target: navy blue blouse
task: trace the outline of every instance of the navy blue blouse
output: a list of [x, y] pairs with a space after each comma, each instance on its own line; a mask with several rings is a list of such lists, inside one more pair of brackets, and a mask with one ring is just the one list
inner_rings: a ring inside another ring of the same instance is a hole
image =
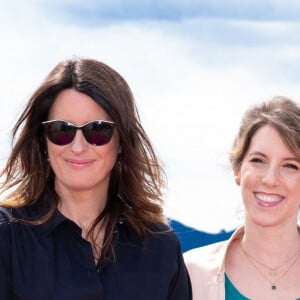
[[[32, 226], [18, 221], [9, 221], [6, 214], [0, 210], [0, 300], [127, 300], [187, 300], [192, 299], [190, 281], [184, 264], [179, 241], [174, 232], [149, 234], [143, 239], [138, 238], [129, 228], [124, 221], [120, 221], [115, 228], [114, 246], [115, 256], [115, 261], [111, 263], [105, 263], [100, 260], [99, 264], [95, 266], [91, 244], [81, 237], [81, 229], [73, 222], [57, 211], [51, 220], [41, 225]], [[13, 209], [12, 214], [20, 218], [20, 210]], [[159, 232], [167, 227], [157, 228]]]

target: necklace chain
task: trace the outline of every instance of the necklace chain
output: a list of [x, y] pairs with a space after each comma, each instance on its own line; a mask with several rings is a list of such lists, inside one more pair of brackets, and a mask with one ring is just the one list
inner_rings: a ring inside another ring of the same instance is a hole
[[266, 264], [260, 261], [256, 258], [248, 253], [243, 247], [241, 247], [242, 251], [250, 258], [258, 264], [264, 267], [269, 270], [270, 277], [271, 276], [276, 276], [277, 274], [277, 272], [275, 272], [292, 260], [297, 256], [300, 254], [300, 251], [298, 251], [292, 256], [287, 259], [287, 260], [280, 264], [275, 267], [270, 267]]
[[[259, 261], [254, 257], [247, 253], [240, 242], [239, 247], [247, 259], [251, 264], [260, 274], [263, 277], [271, 284], [271, 289], [276, 291], [277, 287], [277, 282], [281, 279], [290, 271], [297, 261], [299, 257], [300, 253], [300, 251], [297, 252], [297, 253], [281, 264], [273, 268], [271, 268], [265, 264]], [[269, 271], [269, 275], [273, 277], [277, 276], [278, 273], [276, 271], [285, 265], [290, 262], [291, 261], [292, 261], [288, 268], [281, 274], [279, 276], [275, 281], [268, 278], [266, 274], [264, 274], [262, 270], [254, 263], [256, 263], [268, 269]]]

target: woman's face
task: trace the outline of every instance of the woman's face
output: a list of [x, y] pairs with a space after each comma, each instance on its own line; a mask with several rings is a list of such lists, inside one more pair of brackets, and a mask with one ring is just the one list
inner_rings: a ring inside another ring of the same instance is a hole
[[[107, 192], [111, 170], [115, 164], [119, 149], [119, 138], [117, 129], [115, 128], [112, 138], [107, 144], [100, 146], [95, 146], [87, 142], [81, 130], [77, 130], [73, 141], [69, 144], [63, 146], [59, 146], [54, 144], [46, 138], [46, 143], [50, 164], [55, 174], [55, 188], [58, 193], [68, 190], [68, 192], [93, 190], [102, 194]], [[88, 96], [73, 89], [66, 89], [58, 94], [49, 112], [48, 120], [63, 120], [68, 121], [76, 125], [81, 125], [90, 121], [97, 120], [101, 120], [112, 121], [108, 114], [93, 100]]]
[[244, 158], [240, 169], [235, 171], [236, 178], [236, 182], [240, 185], [246, 212], [246, 222], [264, 226], [269, 226], [286, 224], [290, 222], [295, 225], [297, 221], [297, 215], [300, 203], [300, 162], [296, 157], [283, 142], [277, 131], [272, 127], [267, 125], [257, 130], [254, 135]]

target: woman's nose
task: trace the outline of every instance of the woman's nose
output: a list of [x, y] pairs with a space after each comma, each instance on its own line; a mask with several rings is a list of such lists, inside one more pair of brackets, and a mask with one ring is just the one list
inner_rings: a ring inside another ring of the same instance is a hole
[[77, 130], [74, 138], [71, 144], [70, 145], [72, 153], [79, 154], [83, 152], [87, 149], [88, 145], [88, 144], [81, 130]]
[[279, 185], [279, 180], [280, 182], [279, 176], [279, 172], [278, 168], [271, 166], [265, 170], [265, 172], [262, 177], [262, 183], [266, 185], [272, 186], [276, 186]]

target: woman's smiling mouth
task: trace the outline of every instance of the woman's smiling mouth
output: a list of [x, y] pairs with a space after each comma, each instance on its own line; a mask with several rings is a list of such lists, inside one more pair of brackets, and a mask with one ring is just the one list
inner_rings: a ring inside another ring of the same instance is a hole
[[281, 203], [281, 202], [286, 198], [282, 196], [277, 194], [270, 194], [259, 192], [254, 192], [254, 195], [259, 205], [267, 207], [274, 206], [275, 206]]

